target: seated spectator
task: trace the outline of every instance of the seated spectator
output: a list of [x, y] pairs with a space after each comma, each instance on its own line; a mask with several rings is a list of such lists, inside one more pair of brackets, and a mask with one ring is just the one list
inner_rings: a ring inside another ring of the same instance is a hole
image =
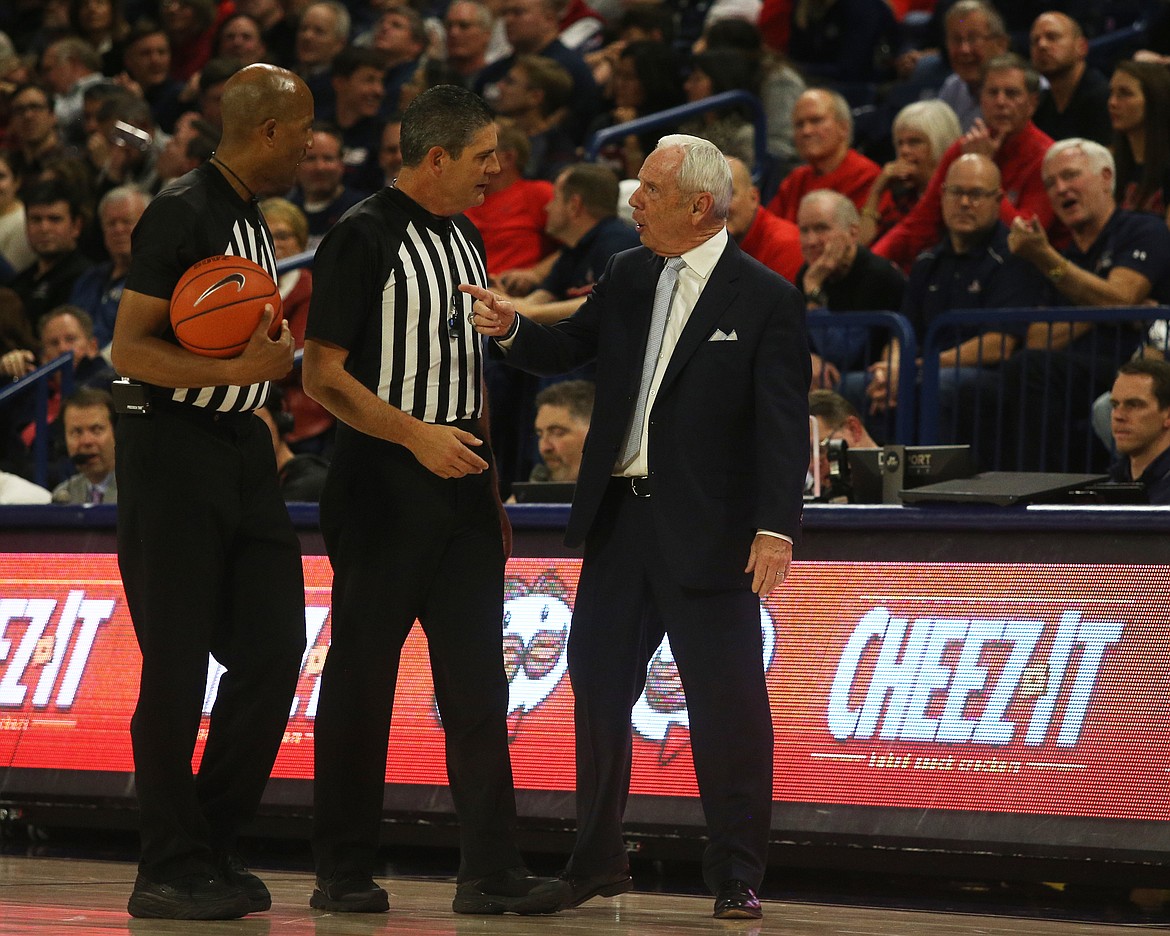
[[506, 37], [512, 48], [512, 54], [490, 64], [479, 74], [474, 87], [494, 109], [498, 98], [498, 83], [511, 70], [520, 55], [535, 55], [550, 59], [561, 65], [572, 78], [569, 112], [564, 122], [565, 129], [575, 142], [602, 108], [600, 94], [590, 68], [578, 52], [567, 47], [559, 40], [561, 0], [506, 0], [501, 11]]
[[495, 16], [488, 6], [475, 0], [454, 0], [447, 8], [444, 20], [447, 63], [459, 77], [462, 85], [470, 89], [487, 63], [487, 55], [495, 23]]
[[1054, 214], [1041, 177], [1041, 162], [1052, 141], [1034, 125], [1031, 119], [1036, 107], [1039, 89], [1039, 77], [1027, 62], [1012, 53], [988, 60], [980, 95], [983, 117], [944, 153], [924, 194], [907, 216], [873, 244], [873, 252], [907, 269], [917, 254], [942, 238], [941, 186], [952, 162], [964, 153], [980, 153], [990, 156], [1000, 169], [1004, 194], [1000, 204], [1000, 218], [1009, 226], [1015, 217], [1035, 217], [1045, 229], [1052, 224]]
[[48, 91], [36, 84], [23, 84], [12, 91], [9, 97], [8, 156], [9, 164], [24, 188], [34, 184], [47, 162], [68, 152], [58, 129], [53, 109], [53, 99]]
[[333, 106], [333, 89], [330, 81], [332, 60], [348, 45], [351, 29], [351, 19], [348, 9], [338, 0], [320, 0], [308, 5], [301, 13], [297, 27], [293, 61], [286, 64], [305, 80], [313, 94], [315, 107], [318, 113], [331, 113]]
[[397, 111], [404, 113], [412, 101], [426, 90], [441, 85], [459, 85], [459, 77], [443, 59], [423, 56], [418, 62], [412, 74], [406, 82], [401, 85], [398, 94]]
[[529, 481], [562, 483], [575, 482], [579, 472], [584, 443], [590, 425], [595, 393], [594, 383], [583, 380], [567, 380], [551, 385], [540, 392], [535, 399], [536, 414], [534, 428], [539, 447], [541, 463], [533, 468]]
[[83, 218], [78, 197], [70, 188], [58, 182], [41, 183], [30, 190], [25, 200], [27, 238], [36, 260], [18, 274], [9, 284], [21, 298], [29, 323], [36, 325], [44, 314], [67, 302], [78, 279], [92, 264], [78, 249], [78, 239], [82, 231]]
[[867, 246], [906, 217], [925, 192], [941, 157], [961, 134], [959, 123], [949, 105], [936, 99], [909, 104], [900, 110], [892, 125], [896, 158], [884, 165], [872, 186], [861, 212], [860, 242]]
[[[616, 56], [612, 71], [611, 90], [612, 109], [602, 112], [590, 124], [584, 137], [588, 142], [597, 132], [683, 103], [678, 59], [672, 49], [663, 42], [646, 40], [628, 43]], [[609, 167], [622, 178], [636, 178], [646, 155], [657, 144], [658, 132], [652, 132], [639, 135], [630, 134], [601, 148], [597, 161]]]
[[123, 59], [125, 71], [117, 80], [138, 96], [146, 100], [151, 109], [156, 125], [166, 133], [171, 132], [179, 115], [186, 109], [181, 100], [185, 85], [170, 75], [172, 57], [170, 43], [164, 30], [158, 24], [148, 21], [141, 21], [133, 27], [127, 38]]
[[160, 152], [155, 166], [157, 181], [156, 193], [209, 159], [218, 143], [219, 135], [215, 128], [205, 122], [195, 112], [187, 111], [176, 121], [175, 130]]
[[102, 197], [98, 207], [98, 212], [104, 244], [110, 259], [86, 270], [74, 284], [69, 303], [86, 311], [93, 322], [94, 336], [102, 353], [108, 357], [108, 348], [112, 340], [115, 320], [131, 258], [131, 233], [150, 200], [149, 196], [136, 187], [122, 186], [111, 190]]
[[61, 413], [67, 455], [78, 472], [60, 483], [52, 492], [52, 502], [59, 504], [96, 504], [117, 502], [117, 485], [115, 473], [115, 444], [114, 427], [116, 420], [113, 398], [106, 390], [88, 388], [80, 388], [63, 401]]
[[793, 3], [790, 39], [787, 48], [793, 61], [807, 78], [830, 82], [871, 83], [893, 77], [892, 62], [898, 45], [897, 24], [892, 11], [885, 0], [797, 0]]
[[345, 184], [342, 135], [337, 129], [327, 124], [315, 123], [312, 132], [313, 145], [302, 158], [296, 170], [297, 183], [289, 200], [303, 211], [308, 220], [309, 237], [306, 249], [315, 249], [325, 235], [347, 210], [364, 199], [369, 193], [358, 191]]
[[[798, 214], [798, 226], [804, 262], [793, 283], [803, 292], [808, 310], [826, 310], [833, 313], [901, 309], [906, 279], [897, 268], [873, 254], [858, 242], [860, 219], [856, 207], [845, 195], [831, 190], [814, 190], [803, 197]], [[880, 344], [871, 339], [868, 330], [848, 327], [844, 318], [841, 327], [810, 329], [813, 387], [833, 389], [847, 372], [864, 369], [876, 356]], [[859, 395], [864, 381], [861, 373], [856, 391]]]
[[[931, 323], [942, 313], [968, 309], [1026, 308], [1041, 304], [1046, 297], [1045, 281], [1029, 265], [1012, 255], [1008, 248], [1008, 230], [999, 218], [997, 205], [1002, 194], [999, 169], [989, 157], [968, 153], [950, 165], [943, 188], [943, 216], [947, 235], [938, 245], [920, 255], [912, 268], [901, 311], [911, 322], [921, 344]], [[938, 423], [941, 443], [972, 443], [973, 405], [992, 399], [999, 382], [998, 367], [1024, 342], [1027, 324], [998, 326], [970, 325], [944, 335], [944, 341], [955, 341], [939, 353]], [[888, 410], [897, 404], [900, 352], [895, 341], [869, 369], [872, 379], [866, 391], [874, 411]]]
[[[758, 67], [755, 61], [735, 51], [723, 49], [698, 53], [692, 57], [691, 70], [684, 84], [684, 92], [689, 103], [696, 103], [717, 94], [734, 90], [745, 90], [758, 95]], [[697, 118], [679, 124], [679, 132], [695, 135], [714, 143], [726, 156], [734, 156], [754, 168], [756, 163], [754, 126], [745, 108], [737, 107], [706, 111]]]
[[[1043, 175], [1056, 216], [1070, 230], [1072, 243], [1061, 252], [1051, 245], [1040, 223], [1019, 218], [1012, 223], [1009, 248], [1050, 279], [1055, 303], [1088, 306], [1133, 306], [1170, 303], [1170, 229], [1156, 216], [1118, 208], [1113, 192], [1114, 164], [1110, 150], [1092, 141], [1072, 137], [1053, 145], [1043, 161]], [[1082, 426], [1070, 423], [1065, 412], [1088, 412], [1093, 398], [1107, 388], [1120, 358], [1126, 358], [1137, 343], [1137, 334], [1124, 324], [1036, 323], [1028, 331], [1026, 349], [1009, 361], [1005, 377], [1007, 398], [1020, 400], [1017, 431], [1009, 438], [1013, 450], [1018, 444], [1020, 465], [1026, 470], [1059, 470], [1071, 443], [1081, 450]]]
[[256, 414], [267, 426], [271, 435], [278, 475], [278, 483], [283, 499], [287, 502], [319, 502], [328, 471], [328, 462], [321, 456], [314, 454], [295, 454], [289, 446], [287, 439], [297, 425], [294, 415], [282, 405], [282, 394], [280, 388], [273, 384], [263, 407], [256, 410]]
[[544, 324], [551, 324], [569, 316], [582, 304], [614, 254], [637, 246], [640, 240], [634, 229], [617, 217], [618, 181], [609, 168], [580, 162], [562, 171], [555, 182], [552, 199], [547, 206], [547, 234], [564, 246], [548, 274], [535, 291], [523, 298], [514, 300], [517, 310], [528, 318]]
[[1155, 213], [1170, 222], [1170, 74], [1165, 66], [1143, 62], [1120, 61], [1117, 65], [1110, 82], [1108, 108], [1113, 130], [1112, 149], [1116, 160], [1117, 176], [1115, 187], [1120, 206], [1125, 209]]
[[[73, 354], [74, 389], [89, 387], [108, 391], [116, 375], [99, 352], [88, 313], [64, 304], [45, 314], [39, 322], [40, 346], [38, 355], [27, 349], [13, 350], [0, 357], [0, 377], [16, 380], [49, 363], [68, 352]], [[0, 411], [0, 454], [4, 469], [32, 478], [32, 448], [36, 434], [34, 394], [30, 388], [9, 406]], [[47, 417], [50, 427], [50, 484], [54, 485], [74, 472], [64, 454], [63, 433], [59, 419], [61, 397], [59, 376], [50, 377]]]
[[214, 49], [214, 56], [235, 61], [242, 67], [252, 64], [269, 61], [267, 48], [260, 23], [248, 13], [238, 12], [223, 20], [218, 29]]
[[865, 204], [870, 188], [881, 170], [875, 163], [851, 148], [853, 128], [852, 114], [848, 102], [838, 93], [824, 89], [809, 89], [800, 96], [793, 112], [793, 124], [796, 149], [803, 162], [783, 180], [768, 207], [771, 212], [795, 223], [800, 204], [808, 192], [824, 189], [836, 191], [850, 199], [859, 211]]
[[165, 0], [159, 4], [160, 20], [171, 47], [171, 76], [182, 82], [186, 82], [201, 71], [211, 57], [216, 33], [218, 12], [216, 0]]
[[29, 245], [26, 226], [25, 207], [19, 196], [21, 179], [14, 169], [11, 155], [0, 149], [0, 259], [14, 271], [24, 269], [34, 262], [36, 257]]
[[960, 0], [947, 10], [944, 23], [947, 58], [953, 71], [943, 81], [937, 96], [950, 106], [957, 116], [964, 132], [970, 130], [981, 113], [980, 90], [986, 65], [991, 59], [1009, 52], [1009, 38], [1002, 16], [992, 4], [983, 0]]
[[378, 150], [380, 146], [383, 122], [379, 115], [384, 99], [384, 71], [379, 54], [376, 50], [350, 47], [337, 54], [332, 65], [332, 106], [318, 107], [316, 113], [319, 122], [331, 122], [340, 132], [345, 185], [354, 191], [369, 194], [382, 188], [383, 174], [378, 164]]
[[737, 52], [755, 62], [758, 75], [758, 92], [765, 117], [767, 132], [767, 152], [776, 161], [773, 170], [778, 178], [782, 178], [800, 163], [795, 146], [792, 116], [797, 101], [805, 89], [805, 82], [801, 75], [780, 56], [765, 49], [759, 29], [753, 24], [737, 17], [729, 17], [715, 21], [706, 27], [703, 34], [693, 47], [695, 53], [724, 49]]
[[530, 145], [527, 135], [509, 120], [501, 119], [497, 124], [497, 145], [496, 154], [501, 170], [488, 178], [487, 188], [482, 204], [466, 209], [465, 214], [479, 230], [484, 240], [489, 278], [495, 278], [513, 269], [529, 269], [551, 254], [556, 247], [546, 233], [548, 218], [546, 209], [553, 196], [553, 185], [544, 179], [524, 179], [521, 170], [528, 160]]
[[626, 6], [617, 18], [610, 16], [611, 38], [607, 45], [585, 53], [585, 60], [591, 69], [597, 85], [608, 98], [612, 99], [612, 78], [618, 59], [625, 48], [637, 43], [648, 41], [674, 48], [674, 30], [673, 11], [664, 5], [655, 3], [638, 3]]
[[[400, 90], [412, 79], [429, 42], [423, 19], [417, 11], [407, 5], [388, 8], [379, 18], [371, 49], [379, 56], [384, 71], [383, 80], [384, 100], [387, 113], [392, 110], [405, 110], [405, 105], [400, 102]], [[333, 73], [337, 74], [337, 61], [335, 60]]]
[[838, 503], [849, 501], [852, 491], [840, 476], [834, 474], [829, 449], [833, 442], [839, 440], [844, 443], [845, 449], [876, 448], [877, 444], [867, 430], [856, 408], [844, 397], [832, 390], [818, 389], [809, 392], [809, 414], [817, 423], [818, 449], [811, 452], [809, 471], [810, 477], [806, 493], [813, 491], [811, 476], [815, 470], [821, 480], [821, 501]]
[[130, 30], [125, 14], [123, 0], [70, 0], [69, 9], [71, 31], [90, 45], [100, 56], [100, 70], [106, 77], [113, 77], [123, 70], [122, 60], [125, 42]]
[[[332, 414], [305, 393], [302, 387], [300, 368], [294, 368], [279, 384], [283, 392], [283, 406], [294, 416], [295, 424], [284, 436], [288, 445], [298, 452], [321, 454], [331, 449], [335, 422]], [[282, 198], [269, 198], [260, 203], [260, 208], [272, 234], [276, 260], [279, 262], [302, 253], [308, 248], [309, 228], [305, 215], [297, 206]], [[283, 316], [287, 321], [297, 349], [303, 348], [312, 286], [312, 273], [308, 267], [301, 267], [279, 274], [278, 285], [283, 305]]]
[[759, 189], [753, 182], [747, 164], [733, 157], [728, 157], [732, 175], [732, 196], [727, 219], [727, 231], [737, 242], [741, 250], [792, 282], [796, 280], [797, 274], [803, 262], [799, 229], [795, 224], [778, 217], [761, 207]]
[[235, 6], [238, 11], [252, 17], [260, 26], [264, 44], [269, 54], [268, 60], [275, 64], [290, 67], [295, 60], [295, 49], [297, 33], [296, 17], [288, 13], [282, 0], [236, 0]]
[[225, 87], [229, 79], [244, 66], [234, 59], [222, 58], [212, 58], [205, 64], [194, 80], [199, 117], [215, 129], [216, 133], [222, 133], [222, 107], [221, 103]]
[[25, 314], [22, 301], [15, 291], [7, 287], [0, 287], [0, 357], [11, 351], [35, 348], [38, 344], [34, 331]]
[[99, 196], [117, 186], [134, 185], [145, 190], [153, 190], [158, 184], [156, 169], [158, 159], [164, 145], [157, 132], [152, 112], [144, 100], [130, 95], [118, 95], [103, 102], [98, 111], [96, 131], [89, 136], [86, 142], [86, 155], [94, 186]]
[[495, 108], [497, 113], [510, 119], [529, 137], [530, 155], [522, 173], [528, 178], [554, 179], [561, 170], [575, 159], [576, 149], [573, 139], [561, 125], [560, 117], [570, 98], [573, 86], [570, 74], [555, 61], [540, 56], [521, 55], [498, 81]]
[[379, 147], [378, 162], [383, 174], [384, 186], [392, 186], [402, 165], [401, 140], [401, 115], [395, 112], [387, 120], [383, 128]]
[[94, 47], [84, 40], [74, 36], [68, 36], [54, 42], [46, 48], [41, 60], [41, 73], [45, 84], [55, 97], [54, 111], [59, 131], [65, 141], [75, 145], [83, 141], [82, 116], [83, 95], [87, 87], [106, 81], [101, 72], [101, 59]]
[[1040, 130], [1055, 140], [1078, 136], [1108, 145], [1112, 133], [1107, 104], [1110, 92], [1108, 80], [1096, 69], [1087, 65], [1088, 44], [1080, 25], [1071, 17], [1061, 12], [1049, 11], [1037, 17], [1030, 32], [1031, 62], [1038, 73], [1046, 79], [1048, 87], [1042, 91], [1033, 121]]
[[1109, 470], [1111, 480], [1119, 482], [1140, 482], [1145, 486], [1150, 503], [1156, 505], [1170, 505], [1170, 386], [1170, 365], [1166, 361], [1145, 359], [1127, 362], [1120, 367], [1110, 393], [1112, 434], [1118, 457]]

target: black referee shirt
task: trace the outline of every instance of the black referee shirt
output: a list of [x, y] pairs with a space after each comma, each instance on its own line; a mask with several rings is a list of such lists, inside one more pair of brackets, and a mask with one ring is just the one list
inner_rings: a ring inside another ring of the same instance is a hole
[[[276, 262], [270, 232], [255, 202], [243, 200], [219, 171], [207, 162], [175, 181], [151, 201], [132, 234], [132, 260], [125, 287], [136, 292], [169, 300], [180, 277], [197, 261], [217, 255], [242, 256], [257, 263], [276, 279]], [[267, 381], [242, 387], [173, 388], [172, 401], [219, 412], [252, 411], [263, 404], [268, 391]], [[171, 328], [163, 337], [177, 344]]]
[[384, 188], [350, 210], [324, 238], [315, 255], [313, 292], [305, 335], [347, 350], [347, 370], [379, 398], [421, 420], [436, 424], [478, 417], [481, 413], [482, 347], [467, 317], [473, 300], [455, 288], [461, 283], [487, 284], [485, 253], [480, 234], [465, 216], [436, 217], [398, 189]]

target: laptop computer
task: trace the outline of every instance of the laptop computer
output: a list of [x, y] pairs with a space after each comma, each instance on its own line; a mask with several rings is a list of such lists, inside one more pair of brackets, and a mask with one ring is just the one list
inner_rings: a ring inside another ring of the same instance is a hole
[[985, 503], [1003, 506], [1025, 503], [1052, 503], [1066, 501], [1068, 492], [1107, 480], [1107, 475], [1096, 474], [1032, 472], [984, 472], [969, 478], [951, 480], [900, 491], [903, 503]]
[[575, 482], [514, 482], [511, 489], [517, 503], [549, 503], [554, 504], [571, 503], [575, 489]]

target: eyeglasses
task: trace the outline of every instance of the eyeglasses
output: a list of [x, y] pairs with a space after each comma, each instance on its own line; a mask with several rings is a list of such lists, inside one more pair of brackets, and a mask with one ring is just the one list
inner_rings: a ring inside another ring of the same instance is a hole
[[44, 103], [40, 103], [28, 102], [30, 103], [20, 104], [12, 106], [11, 111], [12, 115], [20, 115], [50, 110], [48, 104]]
[[943, 185], [941, 191], [946, 196], [958, 200], [966, 198], [973, 204], [977, 204], [987, 199], [996, 198], [1001, 194], [998, 190], [992, 190], [976, 188], [967, 188], [951, 185]]

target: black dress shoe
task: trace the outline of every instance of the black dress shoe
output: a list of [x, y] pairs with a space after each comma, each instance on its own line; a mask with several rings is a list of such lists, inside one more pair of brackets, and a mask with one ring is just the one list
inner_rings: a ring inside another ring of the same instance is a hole
[[758, 897], [752, 888], [742, 880], [732, 879], [721, 883], [716, 896], [713, 916], [717, 919], [762, 919], [762, 910]]
[[459, 883], [452, 905], [453, 912], [464, 914], [485, 914], [496, 915], [510, 912], [525, 915], [554, 913], [563, 907], [570, 894], [568, 883], [558, 878], [533, 876], [525, 867], [504, 870], [488, 876]]
[[561, 877], [569, 886], [568, 902], [561, 909], [574, 908], [595, 897], [614, 897], [632, 890], [632, 879], [627, 870], [615, 873], [594, 875], [578, 875], [566, 872]]
[[271, 909], [271, 894], [262, 880], [248, 870], [239, 856], [234, 853], [222, 858], [219, 863], [219, 870], [223, 880], [241, 890], [248, 899], [250, 907], [249, 912], [262, 912]]
[[387, 892], [379, 886], [368, 876], [350, 876], [325, 879], [318, 878], [309, 902], [312, 908], [334, 912], [377, 913], [389, 911], [389, 902]]
[[130, 915], [137, 918], [191, 920], [214, 920], [237, 919], [250, 912], [250, 904], [246, 895], [237, 887], [211, 874], [195, 873], [166, 882], [153, 881], [138, 874], [127, 908]]

